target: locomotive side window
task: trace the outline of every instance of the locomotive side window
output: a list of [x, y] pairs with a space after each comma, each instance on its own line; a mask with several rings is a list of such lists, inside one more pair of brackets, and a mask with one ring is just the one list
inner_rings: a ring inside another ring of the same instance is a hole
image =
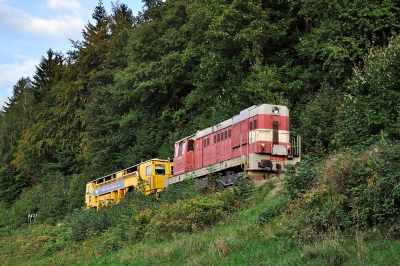
[[185, 153], [186, 143], [183, 141], [179, 143], [178, 156], [183, 155]]
[[186, 142], [182, 142], [181, 150], [181, 154], [185, 154], [186, 148]]
[[179, 155], [179, 144], [175, 144], [175, 157], [178, 157]]
[[194, 140], [189, 140], [188, 143], [188, 151], [194, 151]]
[[[231, 129], [227, 130], [223, 132], [218, 133], [214, 135], [214, 143], [215, 143], [225, 140], [229, 138], [231, 138], [231, 130], [229, 130]], [[207, 138], [207, 144], [208, 146], [209, 144], [209, 138]], [[203, 147], [207, 145], [204, 143], [203, 146]], [[205, 142], [206, 140], [203, 141]]]
[[210, 138], [207, 138], [203, 140], [203, 147], [209, 146], [210, 144]]
[[253, 120], [255, 121], [251, 121], [249, 124], [250, 128], [250, 130], [257, 129], [258, 124], [257, 120]]
[[151, 166], [147, 166], [146, 169], [146, 175], [148, 175], [146, 176], [151, 175]]

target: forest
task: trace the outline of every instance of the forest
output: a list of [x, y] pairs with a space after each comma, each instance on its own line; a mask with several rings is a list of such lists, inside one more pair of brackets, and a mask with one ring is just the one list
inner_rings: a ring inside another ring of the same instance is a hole
[[[388, 201], [382, 203], [386, 212], [378, 216], [371, 210], [365, 211], [365, 227], [376, 225], [399, 216], [400, 190], [398, 183], [398, 162], [390, 164], [398, 158], [400, 127], [400, 2], [395, 0], [301, 0], [143, 0], [143, 9], [135, 16], [127, 4], [116, 2], [108, 14], [100, 0], [92, 14], [93, 22], [88, 22], [82, 30], [82, 40], [71, 40], [71, 49], [66, 55], [56, 51], [58, 47], [52, 47], [45, 52], [31, 77], [21, 77], [13, 87], [13, 93], [0, 114], [0, 228], [16, 228], [27, 226], [26, 214], [37, 213], [39, 224], [54, 225], [84, 205], [85, 182], [152, 158], [172, 158], [173, 144], [176, 140], [229, 118], [250, 106], [265, 103], [287, 105], [290, 111], [292, 133], [302, 136], [302, 150], [305, 160], [304, 171], [287, 183], [291, 198], [296, 199], [295, 188], [311, 189], [310, 182], [315, 175], [313, 165], [333, 155], [344, 153], [348, 161], [324, 161], [339, 165], [337, 169], [362, 168], [351, 180], [343, 183], [343, 187], [356, 184], [367, 175], [367, 182], [375, 183], [377, 166], [388, 175], [381, 188], [369, 192], [371, 197], [389, 185], [392, 189]], [[379, 153], [375, 161], [369, 159], [368, 150]], [[364, 204], [370, 204], [372, 200], [360, 192], [358, 199], [366, 198]], [[342, 223], [352, 224], [344, 215]], [[358, 158], [357, 163], [348, 158]], [[330, 180], [338, 186], [340, 182]], [[318, 229], [325, 228], [325, 222]]]

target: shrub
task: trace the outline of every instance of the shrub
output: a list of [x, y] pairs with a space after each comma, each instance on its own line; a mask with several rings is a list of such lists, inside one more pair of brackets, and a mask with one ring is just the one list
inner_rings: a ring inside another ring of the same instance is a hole
[[400, 188], [399, 184], [400, 178], [400, 143], [389, 143], [384, 145], [374, 146], [369, 152], [364, 152], [363, 161], [360, 160], [354, 167], [358, 167], [354, 173], [353, 182], [357, 185], [351, 188], [351, 198], [352, 216], [358, 225], [364, 227], [369, 227], [385, 223], [393, 223], [398, 221], [400, 200]]
[[286, 177], [284, 183], [284, 189], [288, 192], [291, 199], [295, 199], [301, 197], [301, 195], [305, 193], [313, 187], [315, 181], [318, 176], [317, 166], [320, 164], [320, 160], [318, 158], [314, 158], [309, 156], [304, 156], [297, 170], [298, 171], [288, 171], [285, 176]]
[[160, 202], [165, 203], [174, 203], [179, 200], [183, 200], [193, 198], [197, 196], [201, 193], [200, 189], [195, 188], [194, 183], [195, 182], [193, 178], [189, 177], [190, 178], [187, 178], [181, 182], [173, 184], [169, 186], [162, 192], [161, 193], [160, 198]]
[[74, 212], [71, 218], [70, 225], [72, 229], [72, 237], [73, 241], [78, 242], [84, 241], [86, 239], [98, 235], [103, 232], [107, 230], [109, 227], [113, 225], [113, 221], [107, 211], [102, 211], [98, 212], [94, 209], [87, 210], [83, 209], [78, 209], [74, 211]]
[[286, 210], [287, 206], [286, 207], [286, 202], [282, 201], [278, 203], [278, 204], [270, 206], [259, 215], [258, 219], [258, 223], [261, 225], [265, 224], [269, 222], [274, 218], [281, 214]]
[[198, 197], [184, 201], [180, 200], [172, 205], [163, 205], [151, 220], [147, 227], [146, 237], [147, 236], [158, 239], [168, 238], [175, 234], [199, 232], [210, 226], [214, 225], [220, 221], [225, 216], [224, 211], [225, 203], [218, 199], [212, 199], [208, 197], [198, 196]]
[[364, 58], [362, 67], [354, 69], [352, 78], [346, 82], [348, 94], [341, 100], [341, 104], [337, 111], [335, 126], [336, 133], [333, 135], [332, 144], [337, 147], [360, 145], [365, 146], [370, 145], [380, 140], [383, 136], [392, 139], [399, 139], [400, 135], [399, 103], [400, 95], [399, 91], [400, 77], [400, 36], [391, 38], [389, 46], [383, 48], [379, 47], [373, 47]]
[[299, 121], [301, 126], [299, 129], [299, 133], [302, 137], [302, 146], [307, 154], [313, 154], [317, 156], [325, 156], [329, 147], [330, 149], [330, 142], [337, 130], [333, 125], [337, 115], [337, 109], [341, 102], [342, 97], [343, 97], [341, 92], [325, 83], [323, 83], [321, 89], [316, 93], [312, 95], [309, 95], [310, 101], [305, 105], [304, 109], [300, 114]]
[[[379, 225], [396, 223], [399, 217], [400, 193], [399, 183], [400, 163], [400, 143], [385, 143], [380, 143], [362, 151], [355, 150], [343, 152], [323, 161], [313, 169], [314, 181], [310, 183], [299, 180], [288, 180], [287, 185], [292, 196], [297, 194], [292, 191], [300, 191], [286, 212], [283, 221], [290, 233], [297, 238], [309, 238], [328, 231], [347, 230], [358, 228], [366, 229]], [[294, 177], [297, 178], [305, 173], [301, 173]], [[297, 189], [302, 186], [303, 190]]]
[[253, 196], [256, 191], [256, 189], [254, 183], [251, 179], [242, 177], [238, 179], [235, 183], [233, 187], [233, 191], [236, 199], [240, 202], [244, 202], [248, 199]]
[[111, 251], [115, 251], [120, 249], [124, 247], [126, 243], [126, 236], [125, 231], [126, 233], [126, 227], [122, 224], [116, 224], [115, 226], [111, 227], [106, 230], [98, 237], [97, 238], [95, 242], [95, 250], [97, 254], [107, 254]]
[[[28, 225], [28, 218], [27, 220], [29, 214], [34, 214], [38, 212], [38, 190], [35, 188], [22, 192], [18, 199], [14, 203], [9, 210], [6, 211], [5, 215], [8, 219], [7, 224], [13, 228], [16, 228]], [[38, 214], [38, 216], [35, 222], [41, 221], [42, 216]]]

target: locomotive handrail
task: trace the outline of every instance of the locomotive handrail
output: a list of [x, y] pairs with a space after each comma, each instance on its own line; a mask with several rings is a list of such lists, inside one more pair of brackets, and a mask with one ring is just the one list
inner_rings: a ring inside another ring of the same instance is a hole
[[115, 182], [120, 181], [123, 179], [127, 178], [127, 176], [131, 175], [136, 174], [136, 176], [140, 176], [139, 175], [137, 171], [133, 171], [135, 172], [128, 173], [117, 178], [109, 180], [99, 184], [95, 184], [95, 187], [100, 187], [104, 185], [108, 185], [107, 184]]

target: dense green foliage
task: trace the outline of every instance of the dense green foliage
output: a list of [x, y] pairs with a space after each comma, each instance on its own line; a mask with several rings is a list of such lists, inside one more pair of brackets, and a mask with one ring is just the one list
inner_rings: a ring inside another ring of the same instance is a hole
[[296, 199], [291, 204], [285, 216], [285, 224], [292, 233], [292, 238], [309, 239], [326, 232], [347, 231], [388, 226], [393, 230], [392, 235], [399, 235], [400, 225], [398, 221], [400, 200], [399, 179], [400, 167], [399, 161], [400, 151], [400, 144], [383, 141], [365, 150], [352, 150], [341, 152], [320, 163], [316, 163], [315, 160], [304, 160], [299, 172], [291, 175], [285, 183], [285, 187], [292, 197]]
[[[216, 195], [207, 197], [186, 183], [166, 189], [159, 200], [136, 193], [121, 206], [113, 206], [98, 214], [83, 211], [85, 182], [154, 157], [169, 158], [173, 156], [173, 143], [178, 139], [235, 115], [242, 109], [261, 103], [285, 104], [289, 107], [291, 118], [291, 132], [302, 135], [303, 162], [285, 182], [285, 198], [260, 211], [253, 222], [264, 228], [282, 218], [282, 226], [277, 229], [276, 236], [292, 235], [295, 242], [318, 238], [320, 234], [342, 231], [378, 229], [388, 224], [397, 236], [400, 200], [398, 159], [400, 131], [400, 22], [398, 1], [368, 1], [306, 0], [302, 1], [194, 0], [143, 0], [143, 10], [135, 16], [126, 4], [115, 2], [109, 15], [100, 0], [92, 15], [93, 20], [82, 29], [82, 40], [72, 40], [72, 50], [65, 55], [49, 49], [39, 62], [32, 77], [19, 79], [13, 89], [13, 95], [0, 113], [0, 234], [12, 234], [14, 228], [22, 228], [35, 236], [35, 242], [24, 242], [23, 248], [29, 255], [39, 251], [41, 255], [64, 249], [69, 242], [98, 250], [116, 250], [141, 241], [146, 237], [153, 242], [159, 231], [165, 231], [161, 239], [178, 241], [181, 233], [200, 234], [204, 229], [219, 225], [240, 209], [249, 197], [255, 193], [255, 187], [246, 181], [232, 190], [221, 192], [216, 188], [211, 189]], [[232, 253], [225, 240], [216, 238], [214, 244], [222, 257]], [[338, 259], [330, 264], [342, 264], [348, 257], [329, 242], [328, 247]], [[27, 215], [37, 213], [37, 228], [27, 229]], [[314, 256], [311, 251], [304, 251], [305, 257]], [[62, 223], [60, 228], [48, 226]]]

